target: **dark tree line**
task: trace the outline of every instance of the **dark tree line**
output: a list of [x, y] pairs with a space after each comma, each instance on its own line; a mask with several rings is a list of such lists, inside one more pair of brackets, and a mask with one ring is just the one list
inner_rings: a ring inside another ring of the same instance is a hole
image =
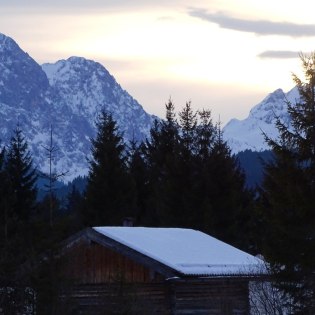
[[194, 112], [189, 101], [180, 112], [177, 121], [174, 106], [171, 100], [166, 104], [166, 120], [155, 121], [148, 139], [144, 142], [125, 144], [115, 122], [110, 113], [102, 112], [97, 125], [98, 129], [96, 139], [92, 141], [92, 157], [86, 195], [86, 206], [83, 216], [86, 225], [121, 225], [125, 217], [132, 217], [136, 225], [192, 228], [202, 230], [230, 243], [246, 249], [250, 248], [250, 223], [252, 216], [253, 194], [245, 188], [245, 177], [237, 161], [222, 138], [222, 132], [219, 125], [212, 122], [211, 113], [207, 111]]

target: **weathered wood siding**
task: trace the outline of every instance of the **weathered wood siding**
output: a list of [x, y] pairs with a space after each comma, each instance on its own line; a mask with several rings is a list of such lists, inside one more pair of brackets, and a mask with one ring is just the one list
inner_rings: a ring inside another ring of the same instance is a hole
[[69, 249], [64, 259], [65, 268], [66, 272], [66, 276], [72, 279], [77, 283], [84, 284], [99, 284], [116, 282], [122, 280], [127, 283], [149, 283], [153, 281], [162, 281], [162, 277], [160, 275], [128, 258], [110, 249], [93, 242], [89, 243], [83, 242]]
[[87, 315], [120, 314], [137, 314], [148, 315], [152, 314], [167, 315], [171, 315], [169, 296], [166, 286], [161, 283], [147, 284], [142, 284], [110, 283], [101, 285], [97, 284], [91, 285], [80, 285], [74, 286], [70, 292], [65, 292], [61, 295], [61, 299], [59, 314], [64, 314], [66, 309], [67, 313], [75, 314]]
[[214, 280], [187, 282], [173, 282], [138, 284], [115, 283], [87, 285], [87, 284], [74, 286], [70, 292], [65, 292], [61, 297], [63, 308], [59, 310], [62, 314], [70, 305], [74, 314], [90, 315], [111, 314], [137, 314], [190, 315], [249, 315], [248, 293], [247, 286], [245, 281], [229, 280], [218, 279]]
[[177, 315], [182, 314], [233, 315], [249, 315], [248, 284], [247, 280], [229, 279], [199, 279], [201, 280], [183, 281], [178, 281], [172, 284], [172, 313]]

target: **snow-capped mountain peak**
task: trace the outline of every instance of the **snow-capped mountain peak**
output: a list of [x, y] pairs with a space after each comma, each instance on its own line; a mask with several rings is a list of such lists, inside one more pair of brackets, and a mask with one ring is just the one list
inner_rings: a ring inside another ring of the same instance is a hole
[[286, 97], [282, 89], [277, 89], [277, 90], [270, 94], [260, 103], [253, 108], [251, 110], [249, 116], [252, 119], [257, 119], [265, 121], [267, 124], [271, 124], [273, 122], [275, 115], [277, 115], [283, 112], [286, 107], [286, 103], [284, 102]]
[[19, 124], [30, 146], [35, 163], [40, 171], [47, 172], [49, 162], [44, 148], [49, 144], [51, 125], [53, 130], [53, 140], [58, 150], [54, 163], [54, 168], [59, 171], [68, 172], [66, 180], [70, 180], [80, 175], [86, 175], [88, 171], [87, 157], [90, 153], [90, 139], [95, 136], [95, 120], [102, 109], [111, 112], [126, 140], [131, 139], [142, 139], [147, 136], [155, 118], [144, 111], [141, 105], [124, 90], [120, 86], [112, 75], [99, 63], [80, 57], [71, 57], [66, 60], [60, 60], [53, 64], [45, 64], [41, 66], [27, 54], [10, 38], [0, 33], [0, 138], [3, 144], [8, 143], [15, 125]]
[[289, 125], [290, 121], [287, 111], [288, 102], [294, 105], [299, 98], [299, 93], [297, 87], [295, 87], [287, 93], [284, 93], [282, 89], [278, 89], [268, 95], [258, 104], [252, 108], [247, 119], [241, 120], [233, 119], [227, 123], [223, 130], [225, 138], [231, 148], [233, 153], [236, 153], [248, 149], [254, 151], [260, 151], [269, 149], [264, 139], [264, 133], [270, 137], [276, 139], [278, 135], [278, 132], [275, 126], [276, 118], [279, 117], [285, 124]]

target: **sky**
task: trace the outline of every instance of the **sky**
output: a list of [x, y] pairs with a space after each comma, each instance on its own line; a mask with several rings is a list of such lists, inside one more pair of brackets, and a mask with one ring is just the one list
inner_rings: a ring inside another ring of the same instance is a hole
[[211, 109], [214, 121], [220, 120], [224, 124], [233, 118], [243, 119], [247, 117], [251, 108], [258, 103], [268, 94], [279, 88], [287, 91], [293, 88], [292, 73], [301, 74], [301, 65], [298, 53], [308, 53], [314, 50], [315, 36], [314, 4], [312, 0], [198, 0], [192, 1], [178, 0], [49, 0], [0, 0], [0, 32], [13, 38], [21, 48], [39, 63], [51, 63], [73, 56], [79, 56], [99, 62], [114, 76], [118, 83], [136, 99], [148, 113], [163, 117], [165, 113], [165, 104], [171, 97], [178, 111], [190, 100], [194, 109]]

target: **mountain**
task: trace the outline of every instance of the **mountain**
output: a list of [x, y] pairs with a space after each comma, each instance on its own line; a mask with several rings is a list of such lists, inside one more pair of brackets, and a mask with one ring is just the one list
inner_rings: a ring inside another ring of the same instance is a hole
[[278, 134], [277, 130], [275, 126], [276, 117], [280, 118], [282, 122], [289, 126], [290, 120], [287, 110], [287, 101], [294, 105], [299, 98], [299, 94], [296, 87], [285, 94], [282, 89], [278, 89], [263, 99], [259, 104], [252, 108], [247, 119], [241, 120], [233, 119], [227, 123], [223, 130], [223, 134], [225, 139], [231, 148], [233, 153], [237, 153], [244, 150], [261, 151], [268, 150], [269, 148], [265, 142], [264, 139], [263, 133], [273, 138], [277, 138]]
[[35, 164], [40, 171], [47, 172], [49, 164], [46, 148], [50, 145], [50, 128], [53, 133], [53, 143], [57, 149], [53, 166], [57, 172], [67, 172], [66, 182], [78, 176], [85, 176], [88, 172], [88, 159], [90, 155], [90, 138], [95, 137], [95, 120], [102, 109], [111, 112], [126, 140], [140, 140], [147, 137], [155, 117], [146, 113], [140, 104], [134, 99], [118, 84], [113, 76], [99, 63], [79, 57], [71, 57], [66, 60], [60, 60], [53, 64], [40, 65], [19, 47], [13, 39], [0, 33], [0, 138], [3, 144], [8, 144], [13, 130], [19, 124], [29, 144]]

